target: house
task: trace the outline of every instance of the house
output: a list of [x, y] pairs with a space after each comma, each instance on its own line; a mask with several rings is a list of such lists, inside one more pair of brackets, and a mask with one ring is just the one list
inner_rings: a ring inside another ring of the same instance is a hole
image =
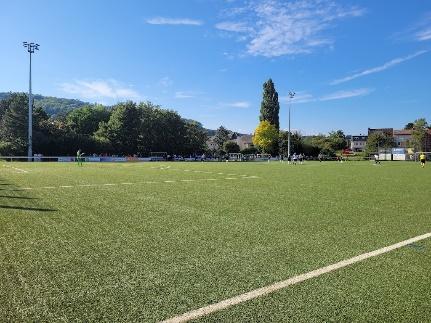
[[[409, 130], [393, 130], [393, 137], [395, 141], [397, 147], [402, 148], [413, 148], [413, 146], [411, 143], [413, 130], [411, 129], [407, 129]], [[425, 140], [424, 145], [425, 151], [431, 151], [431, 129], [427, 129], [427, 132], [425, 136]]]
[[366, 144], [368, 137], [369, 136], [361, 135], [357, 136], [353, 135], [351, 138], [350, 145], [350, 149], [355, 152], [360, 152], [365, 150]]
[[410, 142], [412, 138], [412, 130], [393, 130], [393, 136], [395, 143], [398, 148], [411, 148], [411, 146]]
[[393, 128], [368, 128], [368, 136], [369, 136], [373, 133], [380, 133], [385, 135], [389, 137], [392, 137], [393, 135]]
[[206, 142], [206, 144], [208, 148], [210, 151], [214, 151], [218, 149], [218, 145], [215, 141], [215, 136], [211, 136], [211, 138], [210, 136]]
[[242, 150], [246, 148], [250, 148], [254, 147], [254, 145], [252, 139], [252, 135], [241, 135], [236, 138], [237, 139], [231, 140], [238, 144], [240, 148], [240, 150]]

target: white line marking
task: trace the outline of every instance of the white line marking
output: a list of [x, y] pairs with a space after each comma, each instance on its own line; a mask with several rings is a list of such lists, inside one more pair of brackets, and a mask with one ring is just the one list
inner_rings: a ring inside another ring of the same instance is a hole
[[[159, 181], [147, 181], [134, 183], [130, 182], [116, 183], [110, 183], [102, 184], [104, 183], [94, 184], [85, 184], [69, 185], [53, 186], [31, 187], [20, 188], [20, 190], [44, 189], [66, 188], [89, 187], [99, 187], [106, 186], [129, 185], [150, 184], [173, 183], [184, 182], [207, 181], [216, 181], [221, 180], [221, 178], [215, 179], [217, 178], [202, 178], [200, 179], [190, 179], [172, 180], [168, 180], [157, 182]], [[229, 180], [235, 180], [240, 178], [223, 178]], [[256, 175], [251, 177], [241, 177], [244, 178], [258, 178]]]
[[7, 165], [3, 165], [4, 167], [12, 169], [18, 171], [20, 173], [28, 173], [29, 171], [15, 167]]
[[431, 232], [396, 243], [392, 245], [353, 257], [300, 275], [260, 288], [248, 292], [195, 310], [190, 311], [163, 321], [161, 323], [178, 323], [196, 319], [247, 301], [272, 293], [290, 286], [322, 275], [365, 260], [369, 258], [375, 257], [414, 243], [431, 237]]

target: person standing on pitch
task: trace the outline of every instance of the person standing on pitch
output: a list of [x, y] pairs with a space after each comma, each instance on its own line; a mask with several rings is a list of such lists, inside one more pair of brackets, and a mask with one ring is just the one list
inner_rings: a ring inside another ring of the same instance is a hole
[[78, 166], [82, 166], [83, 164], [82, 165], [82, 160], [83, 152], [82, 154], [81, 150], [80, 148], [77, 152], [77, 154], [76, 158], [77, 164]]
[[380, 164], [379, 155], [377, 154], [374, 155], [375, 160], [375, 164]]
[[422, 152], [419, 157], [422, 169], [423, 167], [424, 169], [426, 160], [426, 155]]

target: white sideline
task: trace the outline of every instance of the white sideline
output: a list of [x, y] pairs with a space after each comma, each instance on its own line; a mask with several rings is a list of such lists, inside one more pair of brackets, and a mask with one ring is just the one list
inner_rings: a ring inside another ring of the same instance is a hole
[[263, 287], [242, 294], [195, 310], [190, 311], [163, 321], [161, 323], [178, 323], [196, 319], [227, 308], [274, 292], [287, 287], [319, 276], [345, 267], [367, 259], [381, 255], [408, 245], [431, 237], [431, 232], [396, 243], [392, 245], [353, 257], [306, 273]]

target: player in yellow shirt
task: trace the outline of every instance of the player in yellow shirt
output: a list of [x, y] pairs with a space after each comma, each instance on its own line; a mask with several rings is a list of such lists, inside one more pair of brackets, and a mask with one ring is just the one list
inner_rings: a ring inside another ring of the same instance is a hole
[[421, 153], [419, 157], [422, 169], [423, 168], [424, 168], [426, 160], [426, 157], [424, 153]]

